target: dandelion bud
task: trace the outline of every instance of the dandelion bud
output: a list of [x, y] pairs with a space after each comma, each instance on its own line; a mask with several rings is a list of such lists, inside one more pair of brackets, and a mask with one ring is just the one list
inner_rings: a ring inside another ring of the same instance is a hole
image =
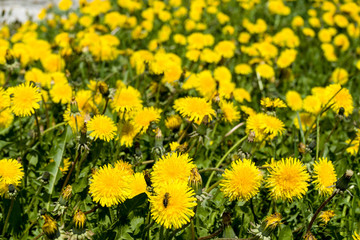
[[163, 138], [164, 140], [162, 133], [162, 132], [158, 127], [155, 137], [155, 148], [163, 148]]
[[346, 170], [346, 171], [343, 176], [339, 179], [338, 180], [336, 183], [336, 189], [341, 190], [339, 191], [343, 191], [347, 190], [349, 182], [350, 182], [351, 178], [353, 175], [353, 171], [351, 170]]
[[74, 215], [73, 219], [74, 225], [73, 232], [76, 234], [81, 234], [85, 232], [85, 228], [86, 216], [81, 210], [77, 210], [75, 214]]
[[109, 96], [110, 92], [108, 87], [106, 83], [104, 82], [99, 82], [98, 87], [100, 93], [101, 93], [104, 98], [107, 98]]
[[86, 121], [80, 130], [80, 144], [82, 145], [86, 145], [87, 143], [87, 124]]
[[338, 112], [338, 115], [343, 116], [344, 116], [345, 109], [342, 107], [341, 107]]
[[72, 194], [72, 189], [71, 185], [69, 185], [62, 191], [59, 201], [59, 203], [64, 206], [70, 198]]
[[43, 217], [45, 221], [43, 227], [42, 225], [42, 229], [46, 236], [50, 239], [55, 239], [59, 237], [60, 235], [59, 228], [58, 230], [57, 222], [50, 216], [46, 214], [44, 214]]
[[12, 194], [16, 191], [15, 186], [13, 184], [9, 184], [8, 189], [9, 193]]
[[75, 99], [75, 97], [73, 97], [70, 103], [70, 114], [73, 116], [75, 116], [79, 114], [79, 110], [77, 102]]
[[306, 145], [304, 143], [300, 142], [298, 146], [298, 150], [301, 154], [305, 154], [306, 152]]
[[202, 191], [202, 179], [200, 174], [199, 173], [198, 169], [195, 167], [191, 170], [189, 178], [189, 182], [188, 183], [190, 187], [192, 187], [197, 195], [200, 195]]

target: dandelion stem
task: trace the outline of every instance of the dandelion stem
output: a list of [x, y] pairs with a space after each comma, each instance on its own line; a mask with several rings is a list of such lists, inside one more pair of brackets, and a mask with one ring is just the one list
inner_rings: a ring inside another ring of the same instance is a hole
[[36, 240], [39, 239], [43, 234], [44, 236], [44, 232], [41, 233], [32, 239], [32, 240]]
[[37, 138], [40, 139], [41, 139], [41, 135], [39, 122], [38, 117], [37, 111], [35, 111], [35, 117], [36, 123], [37, 129], [36, 127], [37, 133]]
[[313, 224], [321, 210], [325, 207], [325, 205], [331, 201], [336, 195], [339, 191], [336, 189], [329, 198], [324, 201], [317, 210], [313, 216], [308, 226], [305, 234], [309, 233], [311, 229]]
[[63, 122], [59, 123], [51, 127], [46, 129], [45, 131], [44, 129], [42, 136], [43, 136], [47, 133], [57, 128], [66, 124], [66, 122]]
[[330, 139], [330, 138], [334, 132], [337, 128], [338, 125], [340, 121], [340, 118], [338, 118], [333, 128], [330, 133], [327, 137], [323, 145], [324, 146], [321, 153], [321, 155], [322, 157], [325, 150], [325, 146], [326, 144]]
[[12, 197], [10, 207], [5, 221], [2, 232], [2, 236], [5, 236], [6, 231], [8, 222], [12, 211], [13, 210], [14, 202], [15, 199], [13, 198]]
[[104, 115], [108, 105], [109, 100], [108, 96], [106, 99], [105, 106], [103, 110], [102, 115]]
[[194, 240], [195, 240], [195, 232], [194, 221], [195, 220], [191, 219], [191, 239]]
[[[247, 136], [244, 136], [244, 137], [234, 144], [224, 155], [219, 161], [216, 165], [215, 168], [219, 168], [222, 163], [230, 153], [238, 147], [241, 143], [247, 139]], [[212, 172], [207, 182], [205, 188], [205, 192], [209, 188], [211, 181], [215, 173], [216, 172]]]
[[88, 211], [84, 212], [84, 216], [85, 215], [95, 212], [100, 206], [100, 204], [96, 205], [95, 207]]
[[218, 181], [211, 186], [206, 190], [204, 190], [208, 193], [220, 184], [221, 180]]

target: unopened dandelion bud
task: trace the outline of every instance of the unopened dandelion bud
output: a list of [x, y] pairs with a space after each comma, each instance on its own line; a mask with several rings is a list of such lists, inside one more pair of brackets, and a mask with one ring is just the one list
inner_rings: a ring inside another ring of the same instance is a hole
[[190, 173], [188, 185], [193, 188], [196, 194], [196, 195], [200, 195], [202, 192], [202, 179], [200, 174], [199, 173], [198, 169], [196, 167], [192, 169]]
[[71, 115], [76, 116], [78, 113], [79, 115], [79, 110], [77, 102], [75, 99], [75, 97], [73, 97], [70, 103], [70, 111]]
[[87, 143], [87, 126], [86, 121], [80, 130], [80, 144], [82, 145], [86, 145]]
[[105, 82], [99, 82], [98, 87], [99, 91], [105, 99], [106, 98], [108, 97], [110, 93], [109, 88]]
[[58, 228], [57, 223], [52, 217], [47, 214], [44, 214], [43, 217], [45, 221], [42, 227], [42, 229], [45, 235], [50, 239], [57, 239], [60, 235], [59, 229]]
[[155, 148], [163, 148], [163, 138], [164, 140], [162, 133], [163, 132], [159, 129], [157, 129], [157, 132], [155, 136]]
[[338, 115], [343, 116], [344, 116], [345, 110], [343, 107], [341, 107], [338, 112]]
[[81, 210], [77, 210], [75, 214], [74, 215], [73, 219], [74, 225], [73, 232], [76, 234], [83, 234], [85, 232], [85, 228], [86, 216]]
[[306, 145], [304, 143], [300, 142], [298, 146], [298, 150], [301, 154], [305, 154], [306, 152]]
[[339, 191], [343, 191], [347, 190], [349, 184], [352, 176], [353, 176], [353, 171], [351, 170], [346, 170], [346, 171], [343, 176], [339, 179], [338, 180], [336, 183], [336, 189], [341, 190]]
[[60, 197], [59, 199], [59, 203], [64, 206], [70, 198], [72, 194], [72, 189], [71, 185], [68, 185], [62, 192]]
[[46, 171], [46, 172], [43, 173], [41, 177], [41, 181], [45, 184], [49, 182], [50, 177], [50, 173]]

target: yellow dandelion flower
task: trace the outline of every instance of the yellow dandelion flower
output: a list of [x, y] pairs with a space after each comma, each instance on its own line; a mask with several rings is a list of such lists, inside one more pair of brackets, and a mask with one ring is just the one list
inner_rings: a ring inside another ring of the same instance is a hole
[[180, 116], [178, 115], [172, 115], [168, 117], [167, 117], [165, 121], [165, 125], [167, 128], [172, 130], [180, 128], [180, 126], [182, 122], [182, 120]]
[[40, 107], [39, 103], [37, 103], [41, 101], [41, 95], [38, 88], [35, 86], [22, 84], [17, 86], [12, 89], [13, 95], [11, 98], [11, 109], [16, 116], [28, 116], [32, 115], [35, 111], [35, 109], [39, 109]]
[[12, 124], [14, 117], [10, 108], [8, 108], [0, 110], [0, 128], [4, 128], [4, 129], [8, 127]]
[[306, 167], [299, 160], [295, 158], [289, 157], [280, 161], [271, 163], [269, 171], [270, 175], [267, 179], [266, 187], [270, 188], [270, 193], [273, 198], [292, 201], [294, 197], [301, 199], [300, 198], [307, 192], [308, 186], [308, 182], [310, 178], [309, 174], [306, 171]]
[[255, 141], [262, 141], [265, 137], [265, 135], [263, 125], [263, 119], [266, 114], [262, 113], [260, 113], [258, 114], [250, 115], [247, 120], [246, 123], [246, 133], [249, 134], [250, 132], [254, 132], [255, 134]]
[[333, 210], [330, 210], [326, 211], [322, 211], [319, 216], [323, 222], [325, 222], [326, 225], [331, 219], [331, 218], [335, 216], [335, 214]]
[[344, 108], [345, 111], [344, 114], [346, 117], [353, 112], [354, 108], [353, 103], [353, 99], [348, 89], [344, 88], [341, 89], [341, 85], [339, 84], [331, 84], [325, 88], [325, 93], [328, 100], [332, 99], [329, 104], [331, 104], [331, 107], [337, 114], [340, 109], [340, 108]]
[[133, 121], [136, 126], [140, 128], [142, 132], [145, 132], [148, 128], [151, 122], [157, 122], [160, 120], [161, 116], [161, 109], [159, 109], [152, 107], [145, 107], [134, 112], [133, 115]]
[[96, 113], [98, 111], [95, 105], [93, 100], [94, 100], [93, 94], [91, 90], [81, 90], [77, 92], [76, 95], [75, 99], [78, 105], [78, 108], [85, 113], [89, 113], [92, 112]]
[[263, 132], [267, 135], [269, 139], [273, 139], [275, 137], [279, 135], [281, 136], [283, 133], [285, 129], [284, 128], [285, 125], [284, 124], [281, 120], [274, 116], [266, 115], [266, 114], [261, 118], [262, 122], [260, 123], [260, 127], [263, 128]]
[[66, 83], [58, 83], [60, 84], [55, 84], [50, 91], [50, 95], [52, 99], [55, 103], [67, 103], [71, 101], [72, 97], [72, 89], [70, 85]]
[[331, 76], [331, 79], [334, 83], [338, 83], [342, 85], [346, 83], [348, 80], [348, 73], [345, 69], [341, 68], [336, 68], [333, 72]]
[[231, 124], [239, 120], [240, 118], [240, 114], [235, 105], [231, 102], [225, 101], [225, 100], [220, 102], [220, 107], [223, 113], [224, 119]]
[[147, 185], [145, 181], [144, 174], [145, 173], [135, 173], [133, 176], [132, 181], [131, 179], [129, 187], [130, 185], [131, 192], [129, 197], [130, 199], [142, 193], [146, 192]]
[[120, 144], [123, 146], [130, 147], [133, 145], [134, 139], [141, 129], [132, 122], [130, 121], [125, 121], [121, 127], [121, 135]]
[[150, 202], [151, 214], [156, 223], [160, 224], [166, 228], [173, 228], [178, 229], [190, 221], [190, 218], [194, 216], [194, 212], [192, 208], [197, 205], [196, 200], [194, 196], [194, 190], [187, 186], [187, 182], [176, 181], [174, 182], [166, 182], [162, 184], [160, 188], [155, 188], [156, 195], [150, 196]]
[[229, 197], [231, 201], [236, 199], [244, 201], [248, 200], [254, 196], [259, 192], [260, 184], [261, 186], [262, 175], [260, 171], [251, 160], [247, 159], [238, 160], [231, 163], [231, 169], [226, 169], [223, 175], [223, 179], [220, 184], [221, 188], [220, 188], [226, 197]]
[[154, 164], [152, 173], [151, 174], [151, 178], [154, 187], [161, 186], [165, 182], [169, 182], [177, 180], [187, 182], [189, 175], [190, 177], [191, 169], [195, 167], [193, 163], [191, 158], [186, 154], [175, 153], [171, 153], [166, 155], [161, 158]]
[[256, 67], [256, 71], [260, 76], [261, 77], [267, 79], [272, 79], [275, 75], [274, 69], [269, 65], [265, 63], [263, 64], [261, 64]]
[[215, 111], [211, 108], [211, 103], [206, 101], [204, 98], [194, 97], [187, 97], [183, 98], [180, 98], [175, 100], [174, 105], [174, 109], [179, 112], [180, 112], [183, 117], [187, 117], [190, 121], [194, 121], [197, 123], [201, 123], [201, 122], [205, 116], [208, 116], [208, 120], [212, 120], [213, 116], [215, 116]]
[[294, 111], [300, 111], [302, 108], [303, 102], [301, 96], [298, 92], [290, 90], [286, 94], [286, 101], [289, 107]]
[[331, 161], [327, 160], [327, 158], [321, 158], [316, 162], [314, 164], [314, 171], [315, 177], [314, 175], [315, 180], [312, 182], [315, 184], [315, 188], [319, 191], [321, 195], [331, 195], [334, 189], [333, 185], [337, 180], [337, 178], [335, 170], [333, 165]]
[[251, 98], [250, 94], [246, 89], [242, 88], [235, 88], [233, 92], [234, 97], [236, 101], [239, 101], [237, 102], [241, 103], [245, 100], [249, 102], [251, 102]]
[[8, 185], [10, 184], [15, 185], [15, 186], [19, 184], [24, 175], [23, 169], [21, 164], [17, 161], [13, 159], [4, 159], [0, 160], [0, 182], [3, 182]]
[[303, 101], [303, 106], [304, 110], [308, 112], [313, 114], [317, 114], [320, 113], [322, 105], [322, 103], [318, 96], [310, 95], [306, 97], [305, 98]]
[[91, 137], [94, 137], [95, 140], [99, 138], [99, 139], [103, 140], [108, 141], [108, 142], [114, 138], [116, 131], [116, 127], [113, 121], [109, 117], [102, 115], [96, 115], [88, 122], [87, 126], [89, 131], [93, 131], [90, 134]]
[[122, 112], [125, 110], [131, 110], [133, 109], [142, 107], [142, 103], [141, 96], [140, 92], [134, 88], [130, 86], [126, 87], [124, 87], [116, 90], [116, 92], [113, 99], [111, 103], [112, 106], [116, 112]]
[[102, 167], [92, 175], [92, 178], [89, 191], [94, 201], [100, 203], [101, 206], [105, 206], [109, 207], [125, 201], [131, 193], [131, 190], [129, 185], [132, 177], [128, 170], [123, 169], [119, 168], [114, 168], [109, 164]]
[[359, 129], [356, 129], [356, 136], [354, 140], [352, 142], [349, 138], [346, 142], [348, 144], [352, 143], [351, 144], [351, 146], [346, 149], [346, 152], [350, 153], [352, 155], [356, 155], [359, 149], [360, 141], [360, 133]]
[[285, 108], [286, 106], [284, 102], [280, 99], [278, 98], [272, 99], [268, 97], [264, 98], [262, 98], [260, 102], [263, 107], [270, 108]]
[[235, 66], [235, 73], [243, 75], [247, 75], [252, 73], [252, 69], [250, 65], [243, 63], [241, 64], [239, 64]]

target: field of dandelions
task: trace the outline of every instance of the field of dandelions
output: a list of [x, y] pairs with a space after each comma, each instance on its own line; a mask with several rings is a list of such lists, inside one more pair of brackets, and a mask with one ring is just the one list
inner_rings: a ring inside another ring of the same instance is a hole
[[0, 239], [166, 239], [202, 240], [209, 239], [257, 239], [296, 240], [333, 239], [360, 240], [360, 115], [360, 2], [355, 0], [309, 1], [257, 0], [92, 0], [61, 0], [58, 5], [50, 5], [39, 12], [38, 19], [0, 25]]

